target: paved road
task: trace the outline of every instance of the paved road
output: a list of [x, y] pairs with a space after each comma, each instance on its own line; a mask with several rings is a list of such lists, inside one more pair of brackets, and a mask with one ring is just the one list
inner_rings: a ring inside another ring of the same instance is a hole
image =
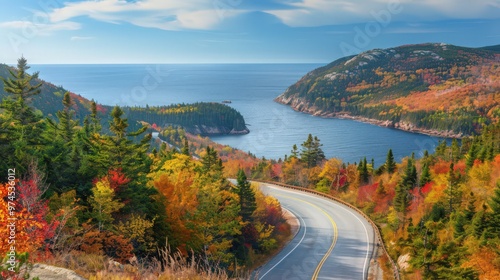
[[261, 183], [261, 188], [263, 192], [278, 198], [282, 206], [296, 215], [300, 223], [300, 229], [295, 237], [275, 258], [259, 269], [258, 273], [259, 279], [268, 280], [337, 279], [367, 279], [368, 268], [373, 248], [374, 232], [372, 227], [363, 217], [348, 207], [315, 195], [291, 190], [268, 184]]

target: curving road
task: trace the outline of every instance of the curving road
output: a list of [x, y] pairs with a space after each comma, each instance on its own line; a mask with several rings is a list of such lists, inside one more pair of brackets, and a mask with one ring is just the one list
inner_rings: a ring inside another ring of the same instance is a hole
[[287, 189], [270, 184], [260, 183], [262, 192], [277, 198], [283, 207], [295, 214], [300, 223], [300, 228], [294, 239], [274, 258], [257, 271], [258, 279], [269, 280], [336, 279], [367, 279], [368, 268], [373, 248], [374, 234], [373, 228], [362, 216], [351, 209], [343, 205], [316, 195]]

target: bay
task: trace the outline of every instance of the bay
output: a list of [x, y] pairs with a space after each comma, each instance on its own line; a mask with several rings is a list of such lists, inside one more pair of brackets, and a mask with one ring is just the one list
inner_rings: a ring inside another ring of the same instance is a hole
[[320, 138], [326, 157], [337, 157], [346, 162], [356, 162], [366, 156], [369, 162], [373, 157], [376, 167], [384, 162], [387, 152], [391, 148], [397, 160], [415, 153], [417, 157], [422, 156], [425, 150], [433, 151], [440, 138], [385, 128], [350, 120], [320, 118], [294, 111], [289, 107], [277, 103], [272, 100], [308, 72], [322, 65], [319, 64], [170, 64], [147, 65], [133, 64], [135, 65], [33, 65], [31, 70], [40, 72], [40, 78], [106, 105], [126, 105], [131, 106], [164, 105], [182, 103], [232, 101], [229, 105], [242, 113], [251, 132], [246, 135], [223, 136], [211, 137], [213, 141], [247, 151], [257, 156], [275, 159], [284, 158], [296, 143], [300, 150], [300, 144], [306, 140], [309, 133]]

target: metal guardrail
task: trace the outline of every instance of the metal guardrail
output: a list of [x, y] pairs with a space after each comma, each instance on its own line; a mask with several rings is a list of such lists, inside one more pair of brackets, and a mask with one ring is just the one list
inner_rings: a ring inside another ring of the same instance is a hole
[[[377, 240], [377, 247], [381, 247], [383, 251], [388, 258], [390, 262], [393, 269], [394, 275], [394, 279], [400, 280], [399, 270], [396, 264], [390, 256], [384, 244], [380, 230], [378, 226], [364, 213], [356, 207], [340, 199], [330, 195], [313, 190], [300, 187], [277, 182], [268, 181], [252, 179], [251, 181], [275, 185], [282, 187], [300, 191], [317, 195], [322, 197], [327, 198], [350, 208], [354, 210], [358, 213], [370, 223], [373, 228], [375, 232], [375, 237]], [[374, 259], [374, 254], [376, 253], [376, 249], [374, 249], [371, 258]]]

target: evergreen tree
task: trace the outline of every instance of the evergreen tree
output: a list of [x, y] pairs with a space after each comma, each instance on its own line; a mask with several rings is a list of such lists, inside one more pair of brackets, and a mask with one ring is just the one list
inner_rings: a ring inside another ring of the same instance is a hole
[[448, 173], [448, 185], [446, 189], [445, 190], [445, 194], [447, 199], [448, 205], [448, 209], [449, 213], [453, 213], [457, 205], [460, 205], [461, 201], [461, 192], [458, 183], [459, 183], [459, 179], [456, 174], [454, 170], [454, 166], [453, 161], [450, 165], [450, 169]]
[[56, 113], [58, 119], [57, 123], [49, 118], [47, 118], [48, 126], [43, 136], [48, 143], [45, 149], [44, 157], [44, 161], [47, 171], [47, 182], [50, 186], [51, 191], [61, 193], [74, 187], [80, 181], [77, 175], [82, 159], [82, 152], [79, 146], [75, 145], [76, 137], [76, 131], [77, 121], [73, 119], [75, 113], [71, 108], [73, 103], [69, 92], [65, 92], [63, 99], [63, 110]]
[[394, 172], [396, 169], [396, 162], [395, 162], [393, 154], [392, 149], [389, 149], [386, 159], [385, 166], [385, 171], [386, 171], [390, 174], [394, 173]]
[[473, 166], [474, 162], [477, 158], [478, 154], [478, 147], [477, 142], [473, 140], [473, 141], [468, 152], [466, 156], [466, 165], [467, 169], [469, 169]]
[[309, 133], [307, 140], [303, 143], [301, 144], [302, 148], [300, 156], [301, 156], [301, 161], [305, 163], [308, 169], [309, 168], [314, 167], [318, 165], [321, 161], [325, 159], [325, 157], [324, 153], [321, 148], [322, 144], [320, 144], [320, 140], [316, 137], [314, 137], [310, 134]]
[[181, 153], [185, 155], [190, 156], [189, 149], [189, 144], [187, 138], [184, 138], [184, 144], [181, 150]]
[[288, 158], [296, 157], [294, 158], [298, 158], [298, 149], [296, 144], [294, 144], [291, 151], [291, 156]]
[[134, 181], [140, 177], [145, 178], [146, 173], [149, 171], [150, 161], [146, 153], [149, 147], [149, 143], [151, 139], [151, 134], [146, 135], [138, 143], [134, 143], [130, 137], [137, 137], [144, 133], [147, 128], [145, 126], [134, 132], [127, 132], [128, 124], [127, 119], [122, 118], [123, 112], [120, 107], [116, 106], [111, 113], [112, 119], [108, 125], [112, 135], [102, 135], [94, 134], [92, 139], [94, 151], [90, 161], [102, 172], [106, 172], [110, 169], [121, 169], [127, 177]]
[[16, 168], [20, 174], [25, 173], [27, 166], [33, 161], [39, 158], [45, 144], [44, 139], [40, 136], [45, 128], [45, 124], [42, 118], [33, 108], [29, 106], [32, 97], [40, 93], [41, 83], [37, 81], [38, 77], [38, 72], [30, 76], [27, 72], [29, 67], [25, 58], [21, 57], [18, 61], [16, 70], [9, 70], [10, 77], [6, 78], [1, 78], [4, 85], [4, 91], [9, 95], [1, 100], [0, 109], [4, 111], [0, 116], [0, 155], [2, 159], [0, 166], [4, 171], [8, 168]]
[[256, 208], [255, 194], [251, 187], [251, 183], [247, 181], [247, 177], [242, 169], [239, 169], [237, 176], [237, 187], [236, 191], [239, 197], [240, 201], [240, 214], [243, 222], [249, 222], [253, 220], [252, 215]]
[[430, 165], [426, 162], [425, 162], [422, 167], [422, 168], [419, 185], [422, 187], [428, 183], [431, 182], [431, 176], [429, 166]]
[[101, 123], [101, 121], [97, 110], [97, 106], [96, 102], [92, 100], [91, 105], [90, 123], [91, 123], [92, 132], [100, 132], [102, 128]]
[[453, 162], [457, 162], [461, 157], [461, 149], [459, 144], [456, 138], [452, 140], [451, 149], [451, 157]]
[[444, 158], [445, 156], [446, 151], [447, 147], [447, 144], [445, 140], [439, 140], [438, 144], [435, 150], [435, 155], [438, 157]]
[[368, 183], [369, 179], [369, 174], [368, 169], [366, 156], [360, 163], [358, 166], [358, 170], [360, 177], [362, 183]]
[[377, 196], [380, 198], [386, 195], [387, 194], [382, 180], [380, 180], [377, 188], [376, 191]]
[[490, 199], [488, 203], [492, 211], [491, 216], [491, 225], [492, 231], [496, 236], [500, 236], [500, 181], [498, 181], [496, 185], [496, 187], [494, 191], [494, 194]]

